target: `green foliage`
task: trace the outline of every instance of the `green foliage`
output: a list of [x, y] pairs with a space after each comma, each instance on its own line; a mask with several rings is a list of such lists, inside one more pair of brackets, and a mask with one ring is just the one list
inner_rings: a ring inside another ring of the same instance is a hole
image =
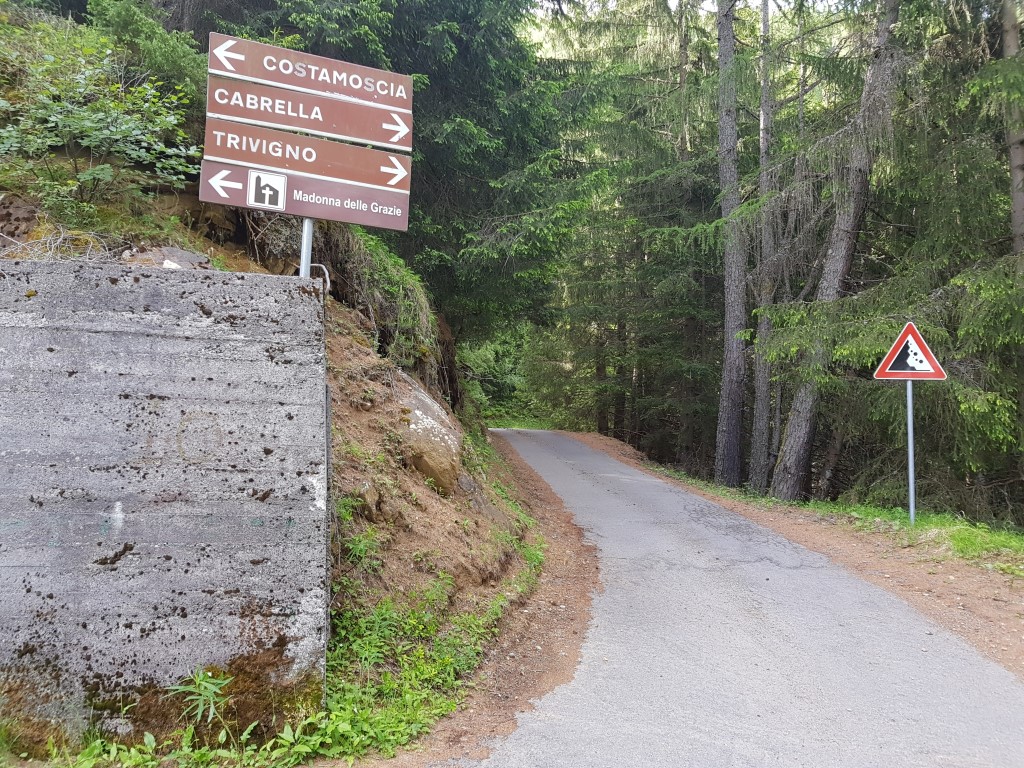
[[198, 149], [188, 144], [182, 125], [185, 100], [177, 89], [164, 94], [155, 81], [134, 78], [106, 38], [89, 29], [59, 19], [42, 17], [16, 26], [0, 25], [0, 30], [9, 41], [0, 57], [0, 79], [10, 84], [6, 95], [0, 102], [0, 187], [26, 192], [39, 198], [49, 213], [68, 226], [86, 228], [98, 223], [100, 206], [114, 204], [141, 208], [147, 191], [156, 187], [182, 188], [187, 174], [194, 172]]
[[390, 68], [383, 42], [393, 17], [392, 3], [370, 0], [314, 2], [310, 0], [279, 0], [275, 2], [222, 7], [216, 10], [224, 16], [216, 20], [219, 29], [233, 35], [295, 50], [305, 50], [316, 54], [386, 69]]
[[180, 94], [183, 105], [191, 107], [192, 118], [202, 117], [205, 107], [207, 57], [199, 52], [195, 39], [189, 33], [165, 30], [158, 11], [148, 0], [88, 0], [87, 10], [90, 26], [110, 37], [112, 41], [129, 53], [129, 62], [134, 69], [160, 83], [160, 89], [166, 95]]
[[346, 240], [337, 244], [335, 267], [348, 277], [342, 291], [347, 302], [362, 311], [373, 322], [375, 347], [398, 365], [408, 370], [421, 372], [428, 381], [433, 374], [428, 370], [438, 359], [437, 324], [422, 280], [392, 251], [384, 240], [358, 227], [352, 227]]
[[360, 496], [347, 495], [338, 499], [336, 506], [336, 524], [334, 530], [335, 545], [337, 554], [340, 559], [336, 564], [338, 575], [350, 573], [354, 568], [365, 573], [379, 573], [384, 564], [383, 556], [388, 534], [374, 525], [365, 525], [356, 521], [356, 515], [360, 513], [366, 503]]
[[539, 406], [529, 391], [528, 383], [524, 371], [524, 359], [530, 336], [530, 327], [523, 323], [513, 329], [493, 335], [491, 339], [476, 343], [466, 342], [459, 347], [457, 358], [463, 376], [464, 410], [469, 421], [477, 418], [492, 426], [508, 426], [547, 423], [539, 414]]
[[[426, 730], [433, 721], [454, 709], [464, 678], [480, 663], [484, 643], [493, 637], [503, 609], [498, 602], [490, 604], [482, 613], [462, 613], [449, 617], [445, 614], [455, 584], [450, 575], [442, 573], [403, 607], [384, 599], [369, 610], [346, 609], [336, 613], [328, 664], [330, 682], [327, 711], [309, 724], [307, 743], [315, 754], [333, 758], [354, 758], [372, 749], [387, 755]], [[287, 739], [277, 738], [271, 750], [286, 749], [276, 759], [294, 752]]]
[[168, 688], [168, 695], [173, 696], [180, 696], [183, 702], [183, 718], [191, 721], [197, 726], [205, 721], [208, 726], [216, 718], [222, 722], [225, 707], [228, 701], [228, 697], [224, 690], [231, 682], [233, 678], [214, 671], [197, 669], [183, 682]]
[[18, 754], [23, 759], [28, 757], [28, 753], [21, 753], [15, 724], [9, 721], [4, 718], [0, 717], [0, 765], [4, 765], [4, 763]]
[[350, 495], [346, 495], [339, 498], [336, 503], [336, 513], [339, 524], [343, 526], [348, 526], [354, 522], [354, 517], [364, 503], [362, 499], [357, 496]]
[[379, 572], [383, 566], [383, 562], [380, 556], [383, 548], [383, 544], [380, 531], [371, 524], [361, 531], [346, 536], [343, 540], [343, 546], [347, 552], [346, 557], [351, 564], [369, 573]]

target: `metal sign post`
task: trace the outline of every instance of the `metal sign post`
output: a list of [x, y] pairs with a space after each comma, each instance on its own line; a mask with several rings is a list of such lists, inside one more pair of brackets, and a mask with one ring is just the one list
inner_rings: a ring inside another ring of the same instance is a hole
[[875, 372], [874, 379], [906, 381], [908, 458], [909, 512], [911, 526], [915, 525], [916, 513], [916, 492], [914, 435], [913, 380], [946, 380], [946, 374], [912, 321], [906, 325]]
[[908, 458], [909, 504], [909, 514], [911, 527], [915, 525], [916, 507], [915, 458], [914, 443], [913, 391], [913, 381], [908, 379], [906, 383], [907, 412]]
[[307, 217], [303, 219], [302, 237], [300, 253], [300, 269], [299, 276], [305, 278], [310, 277], [312, 246], [314, 227], [314, 219]]

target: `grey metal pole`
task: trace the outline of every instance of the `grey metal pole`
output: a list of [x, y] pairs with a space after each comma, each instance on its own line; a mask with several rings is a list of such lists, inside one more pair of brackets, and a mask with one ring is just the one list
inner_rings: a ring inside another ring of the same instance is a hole
[[310, 218], [304, 218], [303, 221], [300, 257], [300, 269], [299, 276], [306, 278], [310, 277], [314, 219]]
[[914, 430], [913, 407], [913, 380], [907, 380], [907, 424], [908, 448], [909, 505], [910, 521], [911, 526], [915, 525], [916, 502], [915, 475]]

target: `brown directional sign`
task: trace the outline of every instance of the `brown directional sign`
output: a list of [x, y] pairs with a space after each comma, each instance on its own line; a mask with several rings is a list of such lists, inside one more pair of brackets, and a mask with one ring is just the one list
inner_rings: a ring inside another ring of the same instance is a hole
[[308, 177], [293, 172], [261, 169], [248, 166], [203, 159], [200, 197], [202, 201], [321, 219], [325, 219], [404, 231], [408, 225], [409, 195], [398, 191], [364, 187], [343, 181]]
[[207, 116], [258, 126], [300, 131], [329, 138], [368, 144], [406, 151], [412, 148], [412, 115], [403, 112], [372, 108], [366, 105], [342, 101], [332, 98], [211, 75], [208, 82]]
[[352, 184], [385, 191], [409, 192], [411, 161], [407, 156], [254, 126], [234, 123], [215, 118], [207, 118], [204, 159], [214, 160], [270, 170], [287, 171], [330, 181], [342, 181]]
[[[201, 201], [400, 230], [407, 229], [411, 162], [406, 154], [412, 147], [412, 79], [406, 76], [213, 33], [210, 41], [206, 136], [200, 183]], [[366, 143], [393, 151], [366, 148]]]
[[305, 93], [327, 95], [337, 99], [362, 103], [411, 115], [413, 90], [411, 77], [352, 64], [215, 33], [210, 33], [209, 72], [231, 78], [278, 86]]

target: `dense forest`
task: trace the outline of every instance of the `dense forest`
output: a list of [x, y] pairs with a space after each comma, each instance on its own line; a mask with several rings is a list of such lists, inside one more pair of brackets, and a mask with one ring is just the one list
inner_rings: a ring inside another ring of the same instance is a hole
[[[1024, 85], [1017, 0], [862, 0], [698, 3], [691, 0], [266, 0], [198, 3], [188, 0], [3, 0], [0, 7], [71, 17], [95, 31], [96, 44], [26, 68], [26, 40], [0, 50], [0, 187], [31, 192], [66, 220], [97, 229], [102, 204], [116, 198], [142, 212], [147, 189], [195, 183], [204, 102], [206, 33], [215, 30], [412, 75], [416, 84], [413, 189], [409, 232], [355, 236], [393, 255], [422, 277], [458, 351], [463, 385], [447, 387], [452, 404], [467, 412], [608, 433], [692, 474], [785, 499], [841, 498], [897, 506], [906, 504], [905, 394], [902, 384], [873, 381], [872, 372], [907, 320], [915, 322], [950, 377], [916, 387], [919, 496], [923, 504], [989, 522], [1024, 522]], [[104, 129], [96, 105], [101, 91], [136, 121], [135, 134]], [[74, 144], [98, 162], [56, 172], [52, 154]], [[14, 79], [40, 81], [35, 102], [13, 102], [3, 97]], [[117, 39], [132, 52], [130, 62], [105, 56], [102, 39]]]

